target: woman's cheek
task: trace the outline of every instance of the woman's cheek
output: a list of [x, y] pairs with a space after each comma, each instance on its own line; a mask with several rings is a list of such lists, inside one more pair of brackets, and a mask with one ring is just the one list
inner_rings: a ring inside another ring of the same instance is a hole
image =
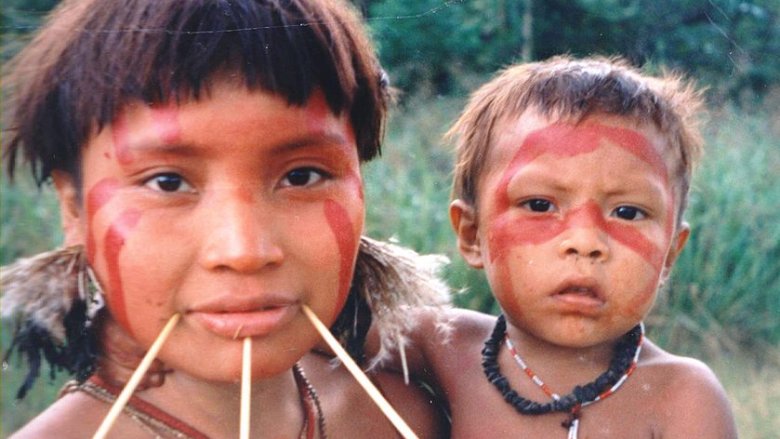
[[107, 299], [116, 322], [121, 326], [132, 336], [133, 332], [127, 311], [127, 300], [122, 279], [124, 275], [129, 277], [129, 273], [122, 273], [120, 261], [126, 243], [142, 216], [140, 211], [131, 209], [121, 213], [110, 225], [104, 237], [104, 255], [107, 278]]
[[324, 202], [323, 210], [328, 226], [335, 239], [338, 253], [338, 291], [335, 304], [333, 319], [337, 316], [343, 307], [348, 295], [354, 271], [354, 266], [359, 245], [359, 238], [362, 227], [362, 215], [360, 222], [360, 228], [356, 227], [355, 221], [351, 218], [347, 209], [336, 201], [329, 199]]
[[86, 200], [86, 207], [87, 227], [88, 231], [86, 239], [86, 253], [88, 262], [94, 267], [96, 254], [96, 241], [94, 221], [96, 215], [114, 196], [119, 186], [118, 180], [111, 178], [106, 178], [101, 180], [88, 190]]

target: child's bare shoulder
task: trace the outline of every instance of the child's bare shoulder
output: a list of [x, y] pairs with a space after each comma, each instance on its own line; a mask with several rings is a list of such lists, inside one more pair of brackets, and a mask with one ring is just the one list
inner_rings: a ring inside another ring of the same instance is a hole
[[[10, 438], [17, 439], [54, 437], [64, 439], [79, 439], [87, 437], [92, 437], [110, 408], [110, 406], [83, 393], [76, 392], [64, 396], [49, 407], [21, 429], [13, 434]], [[120, 416], [112, 428], [113, 432], [122, 431], [122, 437], [130, 439], [147, 437], [148, 433], [138, 429], [129, 418]]]
[[664, 437], [691, 437], [714, 438], [733, 438], [737, 436], [732, 413], [725, 391], [712, 369], [700, 360], [674, 355], [647, 341], [644, 352], [646, 357], [639, 365], [642, 372], [641, 386], [649, 397], [646, 402], [655, 408], [654, 412], [660, 416], [658, 421]]
[[419, 309], [418, 325], [415, 329], [413, 336], [413, 343], [422, 345], [425, 352], [430, 362], [436, 362], [438, 357], [455, 353], [472, 352], [479, 352], [485, 340], [490, 334], [496, 321], [496, 317], [491, 315], [460, 308], [448, 308], [443, 310], [439, 309]]

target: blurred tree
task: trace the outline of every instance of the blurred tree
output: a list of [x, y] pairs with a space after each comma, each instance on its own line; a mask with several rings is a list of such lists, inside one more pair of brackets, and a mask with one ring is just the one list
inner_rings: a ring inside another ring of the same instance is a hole
[[413, 3], [401, 0], [363, 0], [357, 2], [367, 15], [385, 65], [391, 70], [395, 82], [402, 90], [447, 94], [459, 85], [456, 79], [472, 73], [488, 73], [524, 57], [539, 59], [562, 53], [621, 55], [640, 65], [648, 63], [684, 70], [737, 101], [746, 94], [750, 97], [764, 94], [780, 80], [780, 27], [778, 23], [780, 0], [575, 0], [549, 0], [532, 4], [530, 0], [482, 0], [460, 1], [424, 0]]

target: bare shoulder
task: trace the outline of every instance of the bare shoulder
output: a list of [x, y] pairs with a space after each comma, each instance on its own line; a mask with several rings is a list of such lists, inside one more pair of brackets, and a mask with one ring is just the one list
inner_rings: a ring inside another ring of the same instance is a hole
[[671, 354], [648, 342], [646, 349], [648, 356], [641, 367], [649, 372], [646, 376], [651, 389], [654, 381], [657, 385], [655, 395], [655, 413], [659, 414], [659, 429], [663, 432], [662, 437], [737, 438], [733, 413], [724, 388], [711, 368], [700, 360]]
[[[458, 308], [452, 308], [440, 313], [430, 313], [422, 318], [420, 331], [422, 336], [428, 333], [428, 337], [423, 337], [426, 353], [435, 360], [436, 358], [446, 357], [454, 352], [466, 352], [479, 351], [484, 341], [489, 335], [494, 326], [497, 317], [479, 312]], [[431, 333], [437, 336], [431, 337]]]
[[[325, 419], [328, 437], [396, 437], [395, 428], [364, 390], [342, 365], [332, 366], [330, 358], [311, 353], [301, 361], [306, 375], [319, 396]], [[407, 385], [401, 376], [395, 373], [383, 371], [371, 372], [370, 377], [397, 412], [420, 438], [432, 438], [447, 437], [447, 424], [440, 402], [429, 393], [414, 383]]]
[[57, 401], [10, 437], [14, 439], [53, 437], [66, 439], [90, 437], [94, 434], [108, 409], [106, 405], [86, 395], [79, 393], [74, 393], [65, 396]]

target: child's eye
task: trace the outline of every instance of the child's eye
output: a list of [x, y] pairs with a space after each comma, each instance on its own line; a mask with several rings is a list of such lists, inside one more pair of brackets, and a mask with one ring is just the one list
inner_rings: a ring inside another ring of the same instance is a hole
[[622, 219], [631, 221], [645, 219], [648, 215], [641, 209], [636, 207], [630, 206], [619, 206], [612, 212], [612, 216]]
[[174, 173], [164, 173], [155, 175], [146, 181], [145, 185], [157, 191], [164, 192], [192, 192], [195, 190], [185, 180], [181, 175]]
[[281, 183], [282, 187], [299, 187], [312, 185], [328, 177], [328, 174], [315, 168], [307, 167], [303, 167], [301, 168], [297, 168], [287, 173]]
[[550, 200], [540, 199], [531, 199], [521, 203], [521, 206], [533, 212], [538, 212], [542, 213], [547, 212], [552, 212], [554, 209], [554, 204]]

